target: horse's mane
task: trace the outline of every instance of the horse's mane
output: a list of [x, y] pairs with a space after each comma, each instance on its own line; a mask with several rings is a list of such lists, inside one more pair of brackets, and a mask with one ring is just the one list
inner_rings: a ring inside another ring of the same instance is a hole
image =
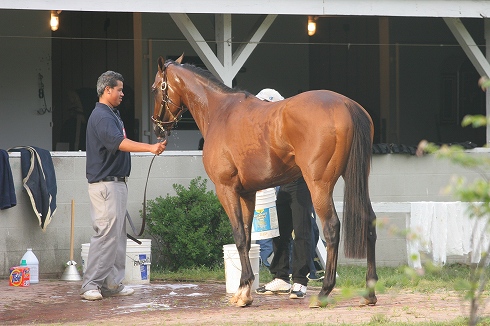
[[[180, 66], [193, 72], [198, 75], [210, 81], [220, 90], [225, 93], [244, 93], [246, 97], [251, 95], [249, 92], [235, 88], [231, 88], [226, 85], [217, 78], [209, 71], [207, 70], [188, 63], [185, 63]], [[177, 64], [174, 60], [169, 59], [166, 61], [172, 63]]]

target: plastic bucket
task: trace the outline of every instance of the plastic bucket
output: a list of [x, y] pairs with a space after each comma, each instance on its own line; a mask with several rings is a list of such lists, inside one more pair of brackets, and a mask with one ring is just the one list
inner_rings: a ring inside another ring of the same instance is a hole
[[279, 236], [279, 229], [276, 206], [276, 193], [274, 187], [262, 190], [256, 192], [256, 202], [252, 227], [251, 240], [258, 240], [267, 239]]
[[[238, 251], [235, 244], [228, 244], [223, 246], [224, 260], [225, 271], [226, 289], [226, 293], [234, 293], [238, 290], [240, 282], [241, 274], [241, 265], [239, 256]], [[253, 291], [258, 288], [259, 282], [259, 265], [260, 249], [260, 245], [256, 244], [251, 244], [251, 248], [249, 252], [249, 257], [252, 268], [255, 278], [251, 290]]]
[[[138, 239], [143, 243], [140, 245], [129, 239], [127, 241], [126, 257], [125, 278], [123, 282], [125, 284], [146, 284], [150, 283], [151, 248], [151, 239]], [[84, 274], [86, 270], [86, 262], [87, 262], [90, 243], [86, 243], [81, 246], [82, 250], [81, 254], [82, 262], [82, 268]]]

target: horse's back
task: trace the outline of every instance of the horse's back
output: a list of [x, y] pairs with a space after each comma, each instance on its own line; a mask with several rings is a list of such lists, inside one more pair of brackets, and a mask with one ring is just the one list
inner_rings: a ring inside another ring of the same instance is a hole
[[329, 90], [313, 90], [311, 91], [303, 92], [288, 99], [291, 106], [304, 106], [304, 113], [311, 113], [315, 112], [319, 114], [322, 112], [335, 112], [339, 113], [346, 112], [346, 115], [351, 115], [346, 111], [349, 111], [348, 106], [354, 106], [365, 113], [368, 117], [369, 115], [360, 104], [346, 96]]
[[315, 90], [302, 93], [287, 99], [283, 107], [282, 118], [284, 126], [284, 133], [289, 135], [291, 142], [299, 143], [305, 140], [311, 143], [315, 138], [320, 142], [327, 142], [332, 144], [341, 138], [351, 138], [353, 131], [353, 110], [362, 112], [368, 116], [364, 109], [356, 102], [345, 96], [332, 91], [322, 90]]

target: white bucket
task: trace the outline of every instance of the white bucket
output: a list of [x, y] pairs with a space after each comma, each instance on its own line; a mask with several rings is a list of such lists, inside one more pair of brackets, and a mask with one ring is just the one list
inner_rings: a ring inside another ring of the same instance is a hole
[[[226, 289], [226, 293], [234, 293], [238, 290], [240, 282], [241, 274], [241, 265], [239, 256], [238, 251], [235, 244], [228, 244], [223, 246], [224, 259], [225, 271]], [[259, 282], [259, 265], [260, 249], [260, 245], [256, 244], [251, 244], [251, 248], [249, 252], [249, 257], [254, 275], [255, 279], [252, 285], [251, 291], [253, 291], [258, 288]]]
[[81, 251], [82, 269], [82, 274], [84, 274], [86, 270], [88, 258], [88, 253], [90, 245], [90, 243], [82, 243], [81, 246]]
[[[125, 278], [123, 282], [125, 284], [149, 284], [150, 282], [151, 249], [151, 239], [137, 239], [143, 243], [141, 245], [129, 239], [127, 241], [126, 259]], [[87, 262], [90, 243], [84, 243], [82, 246], [81, 259], [82, 257], [82, 268], [84, 274], [86, 270], [86, 262]]]
[[267, 239], [279, 236], [279, 230], [276, 206], [276, 193], [274, 187], [262, 190], [256, 192], [256, 202], [252, 227], [251, 240], [258, 240]]

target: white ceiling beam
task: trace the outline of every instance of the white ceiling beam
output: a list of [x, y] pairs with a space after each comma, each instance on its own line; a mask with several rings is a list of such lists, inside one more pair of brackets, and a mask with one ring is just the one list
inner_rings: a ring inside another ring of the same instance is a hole
[[459, 18], [449, 18], [445, 17], [444, 20], [453, 34], [464, 51], [469, 59], [472, 63], [476, 69], [480, 76], [490, 76], [490, 65], [482, 52], [476, 44], [471, 36]]
[[219, 78], [224, 75], [224, 71], [223, 66], [214, 53], [190, 19], [187, 14], [169, 14], [184, 35], [192, 47], [196, 52], [206, 66], [209, 71]]
[[223, 15], [219, 14], [215, 15], [215, 35], [217, 47], [216, 54], [213, 51], [190, 19], [187, 14], [169, 14], [208, 69], [226, 85], [232, 88], [232, 83], [233, 79], [249, 57], [277, 16], [278, 15], [268, 15], [258, 21], [252, 28], [252, 32], [247, 41], [240, 45], [234, 54], [232, 46], [232, 17], [228, 14]]
[[174, 1], [148, 0], [131, 1], [111, 0], [100, 1], [96, 0], [0, 0], [0, 9], [56, 10], [79, 11], [124, 12], [180, 13], [237, 14], [277, 14], [300, 15], [337, 15], [370, 16], [440, 17], [465, 17], [482, 18], [490, 17], [490, 1], [482, 0], [270, 0], [266, 1], [254, 0], [184, 0]]
[[259, 20], [256, 25], [252, 29], [252, 33], [249, 37], [246, 43], [242, 43], [233, 55], [233, 67], [232, 74], [235, 76], [244, 64], [255, 48], [259, 43], [262, 38], [274, 21], [277, 15], [266, 15], [263, 20]]

